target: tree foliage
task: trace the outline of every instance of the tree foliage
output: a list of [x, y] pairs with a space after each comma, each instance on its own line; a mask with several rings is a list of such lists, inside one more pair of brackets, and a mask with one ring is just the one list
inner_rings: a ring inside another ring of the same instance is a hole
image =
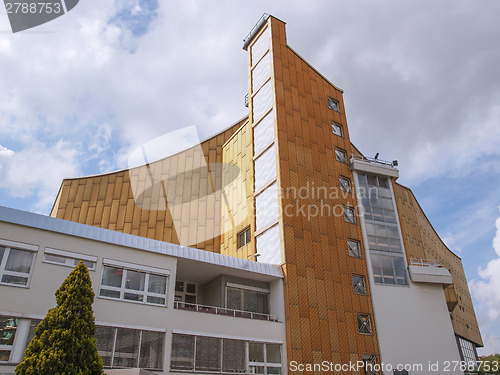
[[86, 266], [81, 261], [70, 274], [55, 293], [57, 306], [49, 310], [46, 316], [35, 329], [35, 335], [26, 350], [22, 361], [16, 368], [16, 375], [92, 375], [103, 374], [103, 366], [102, 361], [98, 354], [94, 336], [96, 328], [92, 308], [94, 298], [89, 273]]
[[479, 371], [475, 372], [479, 375], [494, 374], [500, 374], [500, 354], [496, 353], [488, 356], [480, 356], [479, 359], [482, 363], [481, 367], [480, 367]]

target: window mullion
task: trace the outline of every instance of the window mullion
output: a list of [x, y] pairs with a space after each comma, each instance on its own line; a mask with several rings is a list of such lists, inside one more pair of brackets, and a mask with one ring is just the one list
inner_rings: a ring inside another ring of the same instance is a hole
[[139, 340], [138, 351], [137, 366], [139, 369], [140, 365], [140, 357], [141, 353], [142, 339], [143, 332], [141, 329], [139, 332]]
[[122, 274], [122, 278], [120, 294], [120, 299], [124, 299], [125, 286], [127, 277], [126, 272], [128, 271], [125, 269], [121, 269], [123, 270]]
[[114, 361], [116, 345], [117, 335], [117, 328], [114, 328], [113, 343], [112, 351], [111, 356], [111, 368], [115, 367], [114, 366]]

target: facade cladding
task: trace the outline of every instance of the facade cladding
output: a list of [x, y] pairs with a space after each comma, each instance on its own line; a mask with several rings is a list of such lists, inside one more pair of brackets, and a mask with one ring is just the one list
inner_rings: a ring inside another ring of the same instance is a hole
[[99, 351], [107, 369], [142, 368], [164, 373], [246, 373], [265, 374], [323, 372], [359, 362], [361, 367], [342, 367], [342, 374], [406, 373], [433, 374], [449, 361], [474, 361], [482, 343], [461, 260], [446, 247], [432, 227], [409, 188], [399, 185], [397, 164], [367, 158], [351, 144], [341, 90], [327, 80], [286, 44], [285, 23], [271, 16], [264, 16], [245, 40], [249, 70], [248, 117], [198, 145], [124, 171], [102, 175], [64, 180], [49, 219], [18, 212], [14, 221], [9, 211], [0, 211], [1, 224], [5, 227], [0, 238], [0, 288], [8, 290], [12, 302], [0, 309], [2, 333], [0, 361], [8, 371], [19, 360], [36, 324], [50, 306], [50, 295], [76, 262], [83, 260], [90, 269], [96, 295], [95, 310]]

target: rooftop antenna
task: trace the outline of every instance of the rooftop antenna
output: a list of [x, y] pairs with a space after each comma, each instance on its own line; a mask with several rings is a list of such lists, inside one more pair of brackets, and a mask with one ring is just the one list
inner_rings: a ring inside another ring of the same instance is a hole
[[376, 161], [378, 159], [379, 153], [380, 152], [377, 152], [374, 158]]

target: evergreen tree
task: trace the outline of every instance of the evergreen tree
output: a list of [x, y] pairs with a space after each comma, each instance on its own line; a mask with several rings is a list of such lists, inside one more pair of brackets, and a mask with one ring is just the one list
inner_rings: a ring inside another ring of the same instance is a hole
[[86, 266], [81, 261], [70, 274], [55, 293], [57, 306], [49, 310], [47, 315], [37, 327], [35, 331], [35, 336], [27, 348], [22, 361], [16, 368], [16, 375], [93, 375], [102, 374], [103, 363], [97, 352], [96, 340], [93, 336], [96, 330], [92, 307], [94, 299], [89, 273]]

